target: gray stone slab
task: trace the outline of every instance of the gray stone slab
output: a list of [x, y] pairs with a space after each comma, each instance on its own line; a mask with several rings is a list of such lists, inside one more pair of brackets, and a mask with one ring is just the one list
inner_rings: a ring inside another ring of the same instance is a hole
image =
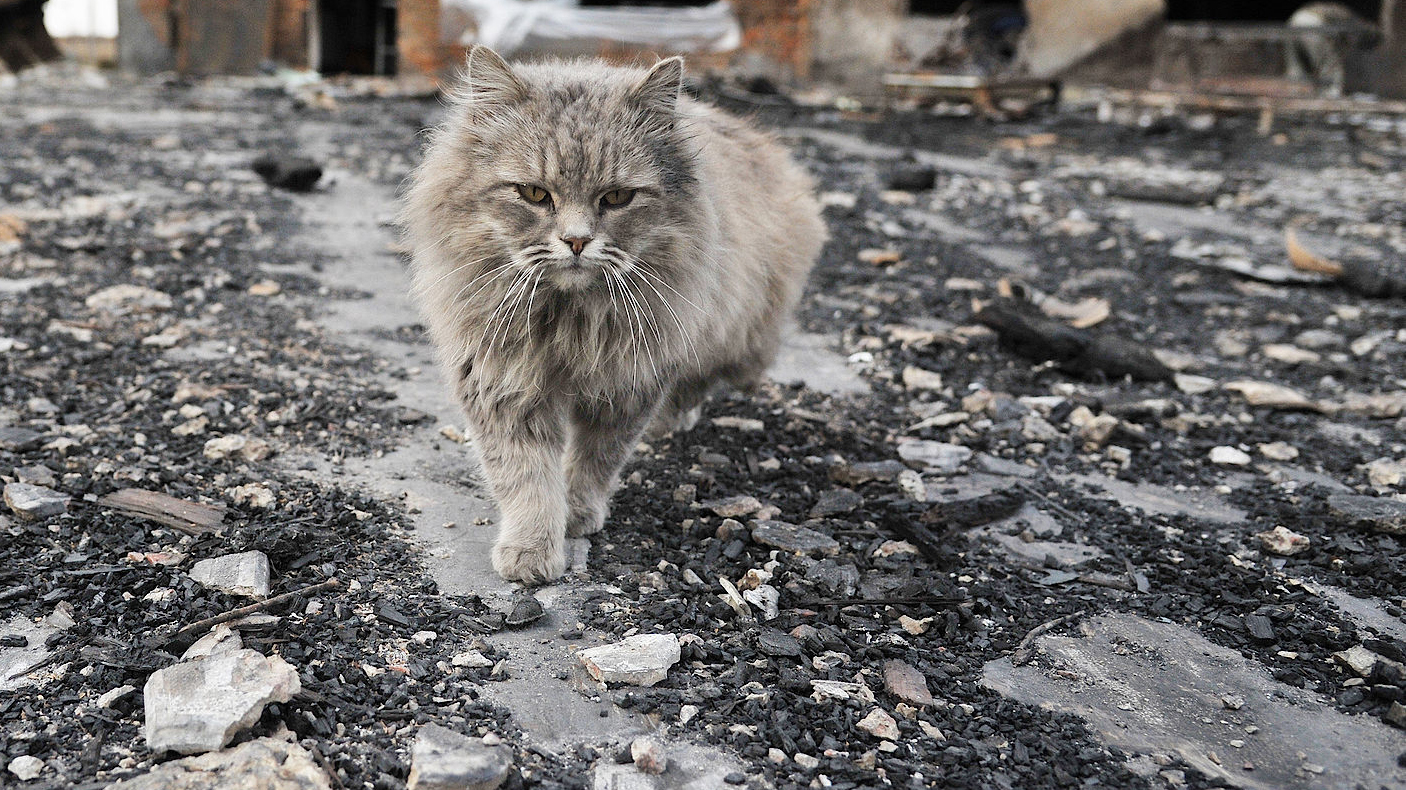
[[831, 349], [829, 339], [823, 336], [799, 332], [792, 332], [785, 336], [777, 357], [767, 372], [767, 376], [775, 381], [786, 383], [801, 381], [809, 388], [834, 395], [860, 394], [869, 392], [869, 385], [851, 370], [845, 358]]
[[1328, 599], [1359, 627], [1371, 629], [1382, 635], [1389, 636], [1406, 643], [1406, 622], [1390, 614], [1379, 600], [1361, 598], [1335, 587], [1324, 585], [1313, 585], [1309, 588], [1321, 597]]
[[426, 724], [417, 733], [412, 752], [412, 765], [408, 780], [408, 790], [494, 790], [502, 784], [513, 765], [511, 750], [504, 746], [486, 744], [482, 738], [472, 738], [436, 724]]
[[1159, 485], [1144, 483], [1132, 483], [1106, 476], [1082, 474], [1056, 476], [1059, 481], [1086, 484], [1102, 491], [1125, 507], [1137, 508], [1150, 514], [1163, 515], [1186, 515], [1218, 523], [1229, 524], [1243, 523], [1247, 516], [1244, 511], [1231, 505], [1213, 493], [1198, 489], [1178, 491]]
[[27, 638], [27, 647], [0, 647], [0, 691], [9, 691], [34, 682], [34, 678], [28, 676], [28, 670], [48, 657], [50, 651], [45, 648], [45, 639], [61, 630], [47, 623], [35, 623], [19, 616], [0, 624], [0, 636], [18, 635]]
[[722, 779], [730, 773], [744, 771], [733, 757], [721, 755], [714, 750], [665, 741], [664, 745], [668, 758], [668, 765], [664, 773], [656, 775], [646, 773], [633, 764], [616, 764], [604, 761], [597, 763], [592, 770], [592, 790], [717, 790], [729, 787]]
[[[1108, 614], [1084, 622], [1076, 636], [1042, 636], [1036, 640], [1037, 656], [1033, 663], [1015, 668], [1007, 657], [986, 664], [983, 684], [1019, 701], [1082, 716], [1099, 739], [1129, 751], [1175, 753], [1198, 770], [1238, 786], [1258, 790], [1290, 790], [1300, 788], [1406, 788], [1406, 768], [1397, 765], [1397, 757], [1406, 747], [1406, 734], [1370, 717], [1341, 714], [1322, 696], [1275, 681], [1264, 666], [1209, 641], [1192, 629], [1124, 614]], [[1228, 710], [1225, 698], [1245, 700], [1237, 710]]]

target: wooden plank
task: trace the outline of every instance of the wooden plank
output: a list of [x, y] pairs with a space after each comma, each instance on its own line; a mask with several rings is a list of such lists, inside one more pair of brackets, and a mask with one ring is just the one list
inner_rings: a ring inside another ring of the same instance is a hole
[[192, 535], [199, 535], [216, 530], [222, 526], [225, 507], [221, 505], [208, 505], [180, 499], [158, 492], [128, 488], [106, 495], [98, 500], [98, 504], [125, 514], [147, 519]]

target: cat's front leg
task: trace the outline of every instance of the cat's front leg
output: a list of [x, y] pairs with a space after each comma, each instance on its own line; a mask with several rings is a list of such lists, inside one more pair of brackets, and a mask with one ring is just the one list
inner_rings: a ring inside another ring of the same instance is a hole
[[566, 485], [562, 462], [565, 442], [562, 411], [542, 399], [510, 397], [466, 399], [466, 412], [469, 417], [483, 468], [499, 508], [500, 526], [491, 557], [494, 569], [505, 579], [533, 583], [553, 580], [563, 573], [566, 565], [564, 544], [567, 516]]
[[571, 409], [573, 432], [567, 457], [568, 509], [567, 535], [578, 538], [602, 529], [608, 510], [608, 501], [618, 481], [619, 473], [635, 444], [657, 408], [660, 396], [653, 392], [621, 394], [609, 400], [580, 400]]

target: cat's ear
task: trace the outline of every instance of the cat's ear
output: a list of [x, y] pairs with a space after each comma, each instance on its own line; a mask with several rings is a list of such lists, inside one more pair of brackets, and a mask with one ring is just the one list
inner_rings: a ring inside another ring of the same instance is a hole
[[527, 87], [516, 75], [509, 64], [493, 50], [483, 45], [474, 45], [468, 54], [464, 80], [463, 99], [470, 112], [476, 116], [483, 112], [518, 102], [527, 96]]
[[680, 57], [676, 56], [661, 61], [655, 65], [633, 90], [632, 97], [649, 110], [669, 115], [675, 114], [682, 87], [684, 68], [684, 60]]

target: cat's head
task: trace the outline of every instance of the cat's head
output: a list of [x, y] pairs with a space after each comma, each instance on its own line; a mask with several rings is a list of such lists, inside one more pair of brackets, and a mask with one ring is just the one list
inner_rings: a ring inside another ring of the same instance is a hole
[[459, 212], [464, 226], [457, 235], [493, 249], [473, 251], [480, 255], [498, 251], [511, 266], [540, 275], [541, 283], [577, 291], [602, 282], [610, 268], [667, 267], [680, 247], [687, 244], [696, 182], [686, 144], [687, 124], [679, 110], [683, 65], [680, 58], [665, 59], [649, 70], [613, 67], [590, 61], [511, 66], [491, 50], [480, 46], [473, 49], [446, 130], [451, 155], [436, 163], [457, 168], [449, 211]]

